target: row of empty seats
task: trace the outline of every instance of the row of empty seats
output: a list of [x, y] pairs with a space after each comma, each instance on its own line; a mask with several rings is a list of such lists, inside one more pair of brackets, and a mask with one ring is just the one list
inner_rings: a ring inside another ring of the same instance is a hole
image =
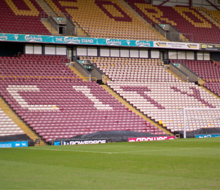
[[27, 34], [37, 34], [50, 35], [50, 33], [45, 26], [41, 23], [40, 19], [40, 15], [43, 11], [36, 1], [27, 1], [19, 0], [13, 1], [1, 0], [0, 3], [0, 21], [1, 23], [0, 28], [0, 32], [3, 33]]
[[61, 12], [69, 14], [72, 16], [72, 21], [77, 22], [80, 26], [84, 28], [87, 33], [92, 37], [126, 39], [134, 39], [153, 40], [166, 39], [162, 36], [159, 36], [159, 34], [156, 30], [152, 31], [149, 24], [145, 22], [141, 18], [137, 18], [134, 13], [130, 11], [128, 7], [126, 7], [121, 3], [116, 0], [106, 1], [97, 0], [99, 1], [90, 0], [92, 1], [83, 0], [79, 0], [76, 2], [66, 2], [68, 1], [63, 2], [58, 0], [45, 0], [51, 7], [55, 12]]
[[5, 76], [45, 76], [52, 77], [50, 76], [57, 77], [76, 77], [76, 76], [63, 62], [63, 61], [68, 59], [66, 57], [58, 56], [51, 56], [40, 55], [36, 56], [31, 56], [11, 57], [0, 57], [0, 75]]
[[0, 107], [0, 136], [10, 136], [24, 134], [24, 132], [19, 128], [17, 124], [15, 124], [13, 120], [7, 115], [4, 112]]
[[[47, 142], [56, 138], [68, 138], [77, 135], [90, 133], [100, 131], [125, 130], [130, 130], [140, 132], [146, 132], [154, 134], [163, 135], [166, 133], [132, 112], [125, 107], [109, 94], [100, 86], [94, 82], [84, 82], [81, 80], [56, 80], [29, 80], [32, 79], [17, 77], [16, 80], [7, 76], [8, 72], [12, 72], [18, 76], [23, 71], [27, 76], [30, 75], [31, 77], [36, 70], [40, 72], [35, 74], [41, 76], [43, 71], [46, 76], [57, 76], [61, 77], [66, 76], [59, 71], [72, 72], [69, 68], [59, 62], [60, 57], [22, 55], [16, 58], [2, 57], [0, 59], [1, 74], [5, 76], [4, 80], [0, 80], [0, 91], [1, 95], [17, 114], [37, 133]], [[25, 63], [17, 63], [20, 58], [26, 59]], [[13, 60], [13, 63], [6, 63], [1, 60]], [[42, 65], [43, 59], [49, 59], [49, 62], [45, 61]], [[32, 62], [27, 61], [32, 58]], [[73, 72], [71, 76], [76, 76]]]
[[213, 61], [202, 61], [184, 60], [171, 60], [171, 63], [181, 63], [188, 67], [191, 70], [197, 74], [201, 78], [205, 81], [204, 86], [205, 87], [216, 94], [216, 95], [220, 96], [220, 62], [212, 60]]
[[167, 134], [133, 113], [126, 108], [116, 100], [101, 87], [97, 83], [91, 82], [65, 82], [57, 81], [59, 82], [43, 81], [24, 82], [18, 81], [2, 81], [0, 84], [0, 90], [1, 94], [14, 110], [28, 125], [47, 141], [57, 138], [68, 138], [76, 135], [90, 133], [100, 131], [125, 130], [132, 130], [142, 132], [147, 132], [155, 134]]
[[122, 58], [96, 58], [88, 57], [85, 59], [88, 59], [93, 63], [102, 71], [113, 81], [134, 81], [145, 82], [143, 81], [150, 82], [158, 82], [163, 81], [165, 82], [174, 81], [172, 82], [180, 80], [176, 78], [172, 75], [166, 71], [161, 60], [157, 59], [138, 59], [126, 58], [128, 59]]
[[[127, 101], [146, 115], [153, 120], [157, 122], [161, 121], [165, 127], [173, 132], [178, 131], [183, 131], [183, 108], [220, 108], [220, 100], [215, 97], [200, 87], [192, 83], [188, 83], [182, 82], [165, 69], [162, 62], [157, 59], [145, 59], [123, 58], [113, 58], [91, 57], [80, 57], [80, 59], [89, 60], [93, 63], [109, 77], [113, 81], [108, 81], [107, 84]], [[204, 113], [197, 111], [194, 116], [192, 111], [187, 113], [190, 115], [188, 116], [195, 119], [186, 119], [186, 125], [187, 131], [193, 131], [201, 128], [218, 127], [218, 123], [216, 119], [211, 118], [212, 113], [210, 110], [207, 114], [207, 118], [204, 118]], [[205, 67], [207, 70], [212, 63], [209, 61], [184, 61], [186, 62], [206, 65]], [[220, 112], [215, 110], [213, 115], [217, 118]], [[178, 60], [171, 60], [171, 62], [178, 62]], [[157, 81], [154, 79], [156, 75]], [[193, 116], [190, 116], [191, 112]], [[113, 77], [117, 76], [117, 78]]]
[[147, 20], [154, 24], [170, 24], [173, 26], [184, 35], [191, 41], [196, 42], [220, 43], [220, 35], [219, 37], [220, 30], [219, 26], [217, 26], [210, 20], [195, 8], [180, 6], [173, 7], [152, 5], [148, 3], [144, 0], [125, 0], [130, 5], [141, 15]]
[[[109, 86], [112, 88], [135, 107], [141, 111], [149, 117], [157, 122], [162, 121], [163, 125], [172, 131], [183, 131], [183, 108], [220, 108], [220, 100], [216, 98], [212, 95], [205, 91], [201, 88], [192, 83], [172, 82], [163, 82], [155, 83], [149, 82], [145, 83], [137, 82], [118, 82], [108, 81]], [[212, 112], [207, 112], [206, 119], [204, 118], [204, 114], [200, 112], [193, 111], [190, 113], [195, 113], [196, 115], [193, 120], [187, 119], [186, 127], [187, 131], [191, 131], [196, 130], [201, 128], [214, 127], [219, 127], [218, 120], [214, 119], [211, 119]], [[220, 111], [214, 113], [217, 114], [216, 118], [219, 117]], [[192, 114], [190, 117], [193, 118]]]

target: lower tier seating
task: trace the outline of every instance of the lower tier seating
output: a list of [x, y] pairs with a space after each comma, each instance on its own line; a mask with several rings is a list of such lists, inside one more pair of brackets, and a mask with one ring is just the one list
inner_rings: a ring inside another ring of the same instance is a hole
[[[192, 83], [172, 82], [166, 82], [168, 83], [160, 82], [156, 83], [150, 82], [146, 83], [136, 82], [118, 82], [108, 81], [108, 85], [112, 88], [132, 105], [141, 111], [149, 117], [157, 122], [162, 121], [163, 125], [165, 126], [173, 132], [176, 131], [183, 131], [183, 108], [220, 108], [220, 100], [216, 98], [210, 94], [206, 91]], [[205, 120], [204, 113], [192, 111], [190, 114], [190, 118], [194, 118], [194, 119], [186, 121], [187, 131], [191, 131], [196, 130], [202, 128], [215, 127], [219, 127], [219, 123], [218, 120], [211, 120], [210, 116], [219, 115], [220, 111], [207, 112]]]
[[123, 81], [152, 82], [176, 82], [180, 80], [176, 78], [173, 75], [166, 71], [166, 70], [163, 66], [163, 62], [159, 59], [148, 59], [126, 58], [105, 58], [101, 57], [95, 58], [91, 57], [87, 57], [84, 59], [88, 59], [93, 63], [102, 71], [113, 81]]
[[212, 83], [205, 83], [204, 86], [205, 87], [220, 97], [220, 83], [214, 82]]
[[1, 107], [0, 109], [0, 136], [6, 136], [17, 135], [24, 134], [24, 132], [19, 128], [17, 124], [15, 124], [11, 118], [2, 111]]
[[86, 82], [78, 81], [79, 82], [68, 81], [8, 81], [6, 77], [3, 81], [0, 82], [0, 91], [2, 96], [18, 115], [40, 136], [47, 141], [57, 138], [68, 138], [77, 135], [91, 133], [99, 131], [126, 130], [130, 130], [140, 132], [146, 132], [154, 134], [167, 134], [142, 118], [131, 112], [109, 94], [100, 86], [94, 82]]

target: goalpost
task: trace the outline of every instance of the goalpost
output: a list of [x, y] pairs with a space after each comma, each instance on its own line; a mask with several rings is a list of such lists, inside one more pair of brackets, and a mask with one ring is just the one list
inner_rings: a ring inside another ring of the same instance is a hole
[[218, 120], [220, 120], [220, 108], [183, 108], [183, 118], [184, 134], [184, 138], [186, 138], [187, 123], [192, 125], [193, 122], [195, 126], [199, 121], [200, 125], [200, 128], [217, 127], [220, 127], [220, 124]]

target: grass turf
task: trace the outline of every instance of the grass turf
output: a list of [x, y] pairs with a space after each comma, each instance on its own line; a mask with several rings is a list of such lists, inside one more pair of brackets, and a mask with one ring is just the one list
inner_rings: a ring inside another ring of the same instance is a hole
[[114, 143], [94, 145], [58, 146], [53, 146], [1, 149], [0, 152], [0, 189], [220, 189], [220, 138], [208, 138], [206, 139], [182, 139], [178, 140], [130, 143]]

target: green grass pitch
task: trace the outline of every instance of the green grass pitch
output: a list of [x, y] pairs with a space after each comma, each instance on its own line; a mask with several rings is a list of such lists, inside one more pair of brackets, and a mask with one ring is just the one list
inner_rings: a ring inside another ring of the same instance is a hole
[[0, 149], [0, 189], [220, 189], [220, 138], [209, 138], [205, 139], [185, 139], [149, 142], [119, 143], [113, 143], [93, 145], [57, 146], [52, 146]]

